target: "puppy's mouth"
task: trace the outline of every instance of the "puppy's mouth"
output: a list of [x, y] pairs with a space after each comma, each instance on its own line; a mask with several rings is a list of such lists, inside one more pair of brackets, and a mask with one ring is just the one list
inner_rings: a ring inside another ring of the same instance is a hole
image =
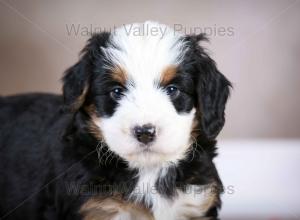
[[125, 156], [129, 158], [132, 158], [142, 156], [147, 156], [145, 157], [149, 156], [154, 157], [152, 156], [157, 156], [159, 157], [164, 156], [164, 153], [160, 152], [157, 151], [152, 148], [151, 146], [147, 145], [142, 145], [144, 146], [140, 146], [139, 149], [126, 155]]
[[143, 145], [142, 143], [140, 147], [139, 145], [139, 150], [138, 150], [135, 152], [131, 153], [131, 155], [135, 155], [146, 154], [161, 154], [161, 153], [154, 150], [151, 146], [152, 145]]
[[145, 152], [155, 152], [152, 147], [152, 144], [151, 143], [147, 144], [141, 144], [143, 143], [139, 144], [139, 148], [138, 152], [142, 152], [140, 153]]

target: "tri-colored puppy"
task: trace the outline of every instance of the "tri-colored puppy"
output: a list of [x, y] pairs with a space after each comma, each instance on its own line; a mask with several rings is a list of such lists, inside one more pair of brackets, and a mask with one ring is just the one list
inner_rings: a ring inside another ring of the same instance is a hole
[[82, 53], [80, 60], [66, 72], [63, 78], [63, 97], [49, 94], [32, 94], [4, 97], [0, 98], [0, 216], [4, 219], [38, 219], [103, 220], [110, 219], [155, 219], [160, 220], [217, 219], [222, 185], [214, 164], [216, 138], [225, 123], [224, 112], [230, 89], [230, 83], [217, 69], [215, 63], [199, 45], [199, 41], [206, 39], [203, 35], [185, 36], [164, 25], [153, 22], [147, 22], [143, 24], [133, 24], [130, 28], [139, 28], [144, 24], [149, 28], [159, 28], [166, 31], [139, 35], [128, 31], [129, 26], [120, 27], [113, 33], [102, 33], [92, 36]]

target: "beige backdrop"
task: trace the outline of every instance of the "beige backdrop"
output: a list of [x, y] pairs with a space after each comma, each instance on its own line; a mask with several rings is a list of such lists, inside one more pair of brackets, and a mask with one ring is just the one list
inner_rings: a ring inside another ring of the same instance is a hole
[[[299, 117], [300, 109], [300, 27], [300, 2], [295, 0], [273, 1], [179, 1], [40, 1], [2, 0], [0, 4], [0, 95], [39, 91], [60, 93], [61, 84], [59, 80], [64, 70], [75, 62], [78, 58], [78, 54], [88, 38], [87, 31], [98, 31], [104, 28], [108, 29], [125, 23], [140, 22], [150, 19], [165, 23], [177, 28], [185, 28], [184, 32], [188, 33], [204, 31], [210, 36], [211, 42], [205, 45], [211, 52], [212, 57], [217, 61], [220, 70], [233, 82], [234, 88], [227, 110], [227, 123], [221, 137], [230, 138], [300, 138], [300, 121]], [[78, 33], [69, 30], [73, 26]]]

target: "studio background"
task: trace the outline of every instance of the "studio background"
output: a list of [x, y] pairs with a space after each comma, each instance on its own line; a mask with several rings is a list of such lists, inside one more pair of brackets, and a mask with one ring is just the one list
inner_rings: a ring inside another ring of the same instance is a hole
[[235, 189], [224, 193], [223, 197], [224, 203], [221, 215], [226, 219], [300, 219], [300, 179], [299, 175], [300, 155], [300, 30], [300, 0], [230, 1], [118, 1], [42, 1], [0, 0], [0, 95], [8, 95], [25, 92], [48, 92], [61, 93], [60, 79], [65, 69], [72, 65], [78, 60], [78, 56], [91, 32], [110, 31], [124, 24], [149, 20], [159, 21], [188, 34], [206, 32], [210, 39], [210, 43], [203, 43], [217, 63], [219, 69], [233, 84], [234, 88], [226, 110], [227, 122], [220, 136], [219, 149], [220, 156], [216, 160], [217, 165], [225, 186]]

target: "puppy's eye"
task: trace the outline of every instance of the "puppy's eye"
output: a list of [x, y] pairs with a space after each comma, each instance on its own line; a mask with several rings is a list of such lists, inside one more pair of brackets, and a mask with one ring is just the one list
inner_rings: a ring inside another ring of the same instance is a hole
[[169, 85], [171, 86], [166, 87], [166, 91], [169, 96], [173, 99], [175, 99], [180, 94], [180, 90], [175, 86], [173, 85]]
[[121, 87], [116, 87], [112, 89], [110, 93], [111, 98], [115, 100], [117, 100], [121, 99], [122, 96], [124, 96], [124, 89]]

